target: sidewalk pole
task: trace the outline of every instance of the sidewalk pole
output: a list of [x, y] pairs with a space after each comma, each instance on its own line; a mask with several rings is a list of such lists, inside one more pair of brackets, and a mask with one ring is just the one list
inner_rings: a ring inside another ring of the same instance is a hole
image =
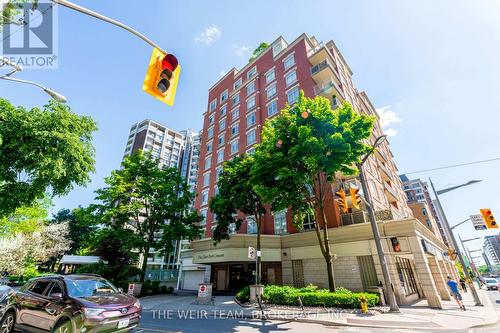
[[370, 219], [370, 222], [373, 233], [379, 259], [383, 275], [386, 288], [385, 288], [387, 297], [391, 312], [399, 312], [399, 308], [396, 300], [391, 279], [388, 268], [383, 248], [382, 249], [381, 238], [380, 233], [377, 225], [375, 213], [374, 213], [372, 200], [366, 183], [366, 179], [364, 171], [362, 164], [358, 164], [359, 176], [363, 191], [363, 194], [367, 203], [367, 207]]
[[147, 43], [155, 48], [159, 49], [163, 54], [168, 54], [166, 51], [144, 35], [132, 28], [120, 22], [93, 11], [81, 6], [75, 4], [69, 1], [65, 0], [52, 0], [52, 2], [87, 15], [96, 18], [114, 25], [128, 31], [141, 39]]
[[450, 226], [443, 209], [440, 201], [439, 196], [435, 189], [434, 185], [431, 179], [429, 178], [430, 183], [433, 191], [436, 198], [436, 201], [443, 216], [443, 225], [450, 235], [452, 240], [453, 246], [456, 250], [458, 254], [458, 258], [463, 270], [463, 272], [468, 282], [470, 281], [469, 286], [472, 292], [476, 306], [482, 306], [482, 304], [476, 289], [469, 274], [461, 253], [458, 243]]

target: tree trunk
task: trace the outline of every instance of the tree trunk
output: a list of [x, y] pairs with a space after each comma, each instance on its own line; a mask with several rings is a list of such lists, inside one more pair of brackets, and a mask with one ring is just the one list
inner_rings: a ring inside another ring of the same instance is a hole
[[328, 228], [326, 216], [324, 209], [323, 202], [320, 202], [319, 206], [320, 210], [323, 220], [324, 224], [323, 229], [323, 235], [324, 235], [323, 239], [325, 251], [324, 256], [327, 266], [328, 282], [330, 292], [335, 292], [335, 284], [333, 266], [333, 257], [330, 246], [328, 232]]
[[147, 267], [147, 260], [149, 255], [150, 247], [148, 246], [144, 248], [143, 253], [143, 260], [141, 270], [140, 281], [142, 284], [145, 280], [145, 275]]

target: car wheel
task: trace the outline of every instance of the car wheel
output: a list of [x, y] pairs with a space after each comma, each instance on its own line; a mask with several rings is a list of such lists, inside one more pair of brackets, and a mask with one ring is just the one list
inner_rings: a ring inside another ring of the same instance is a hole
[[73, 329], [70, 321], [66, 321], [59, 324], [54, 328], [53, 333], [73, 333]]
[[0, 333], [9, 333], [13, 332], [14, 325], [15, 321], [15, 317], [13, 312], [7, 312], [4, 317], [0, 322]]

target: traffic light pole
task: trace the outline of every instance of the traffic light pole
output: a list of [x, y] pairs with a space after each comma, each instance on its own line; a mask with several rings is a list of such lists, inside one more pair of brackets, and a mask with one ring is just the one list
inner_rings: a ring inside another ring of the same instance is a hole
[[381, 267], [386, 288], [385, 288], [387, 297], [391, 312], [399, 312], [399, 308], [394, 293], [393, 286], [388, 269], [387, 263], [381, 242], [381, 238], [379, 230], [377, 225], [376, 218], [373, 208], [373, 204], [370, 193], [368, 189], [366, 178], [363, 167], [363, 163], [357, 165], [359, 172], [359, 176], [363, 191], [364, 196], [367, 203], [367, 207], [370, 219], [371, 226], [373, 233], [379, 259]]
[[482, 304], [474, 284], [469, 274], [462, 255], [457, 241], [455, 237], [452, 229], [451, 229], [443, 209], [437, 192], [435, 189], [433, 182], [429, 179], [432, 189], [436, 198], [436, 201], [440, 210], [442, 214], [443, 220], [443, 225], [447, 230], [451, 238], [453, 245], [456, 250], [458, 254], [458, 258], [462, 267], [465, 276], [473, 295], [474, 300], [477, 306], [482, 306]]
[[87, 15], [101, 20], [117, 26], [123, 29], [128, 31], [141, 39], [150, 45], [158, 49], [165, 54], [169, 54], [155, 43], [144, 35], [132, 28], [116, 20], [107, 17], [103, 15], [83, 7], [75, 4], [69, 1], [63, 0], [52, 0], [52, 2]]

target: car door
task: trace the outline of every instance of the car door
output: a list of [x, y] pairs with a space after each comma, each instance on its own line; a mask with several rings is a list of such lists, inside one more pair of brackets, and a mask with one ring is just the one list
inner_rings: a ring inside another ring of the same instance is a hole
[[42, 325], [41, 321], [45, 321], [44, 317], [41, 315], [40, 310], [46, 302], [45, 298], [43, 296], [46, 291], [51, 284], [51, 280], [36, 280], [28, 286], [18, 300], [19, 304], [19, 316], [18, 321], [19, 323], [35, 327], [39, 327]]
[[55, 280], [48, 288], [45, 295], [46, 302], [43, 307], [43, 311], [46, 312], [42, 314], [47, 320], [43, 322], [47, 325], [41, 328], [47, 330], [52, 330], [55, 325], [57, 320], [66, 307], [65, 299], [64, 288], [61, 281]]

